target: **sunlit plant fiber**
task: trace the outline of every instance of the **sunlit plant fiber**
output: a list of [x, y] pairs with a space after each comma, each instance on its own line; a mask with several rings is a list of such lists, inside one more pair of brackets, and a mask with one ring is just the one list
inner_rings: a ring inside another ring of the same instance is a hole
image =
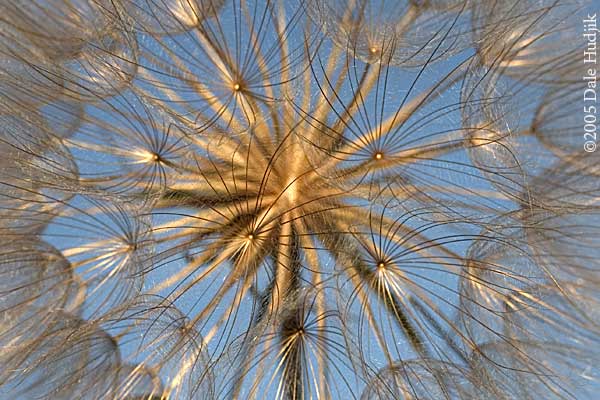
[[0, 393], [2, 399], [594, 399], [600, 392], [600, 171], [597, 156], [582, 150], [580, 111], [582, 45], [579, 30], [587, 3], [575, 0], [13, 0], [0, 3]]

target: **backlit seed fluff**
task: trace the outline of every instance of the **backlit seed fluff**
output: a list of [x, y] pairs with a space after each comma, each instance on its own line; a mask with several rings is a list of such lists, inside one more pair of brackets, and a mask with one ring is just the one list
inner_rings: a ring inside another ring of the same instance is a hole
[[219, 399], [592, 400], [600, 391], [600, 159], [583, 149], [583, 49], [581, 19], [595, 11], [583, 0], [20, 0], [0, 2], [0, 399], [215, 400]]

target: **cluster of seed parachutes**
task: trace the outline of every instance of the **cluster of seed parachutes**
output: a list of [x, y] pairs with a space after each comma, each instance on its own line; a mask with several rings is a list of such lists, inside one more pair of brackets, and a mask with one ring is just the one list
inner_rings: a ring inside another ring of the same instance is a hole
[[581, 66], [578, 30], [587, 3], [575, 0], [15, 0], [0, 6], [0, 397], [20, 399], [592, 399], [600, 390], [600, 174], [598, 155], [584, 152], [580, 116]]

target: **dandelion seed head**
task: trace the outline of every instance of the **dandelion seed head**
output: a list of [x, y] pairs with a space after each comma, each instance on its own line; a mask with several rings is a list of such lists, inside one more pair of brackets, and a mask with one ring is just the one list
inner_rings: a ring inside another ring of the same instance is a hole
[[582, 86], [576, 61], [583, 49], [576, 38], [580, 0], [505, 0], [392, 0], [18, 0], [0, 6], [0, 114], [0, 365], [0, 394], [16, 398], [60, 398], [279, 399], [557, 399], [592, 398], [600, 386], [597, 375], [585, 367], [599, 362], [598, 287], [599, 172], [593, 154], [581, 154], [579, 107]]

